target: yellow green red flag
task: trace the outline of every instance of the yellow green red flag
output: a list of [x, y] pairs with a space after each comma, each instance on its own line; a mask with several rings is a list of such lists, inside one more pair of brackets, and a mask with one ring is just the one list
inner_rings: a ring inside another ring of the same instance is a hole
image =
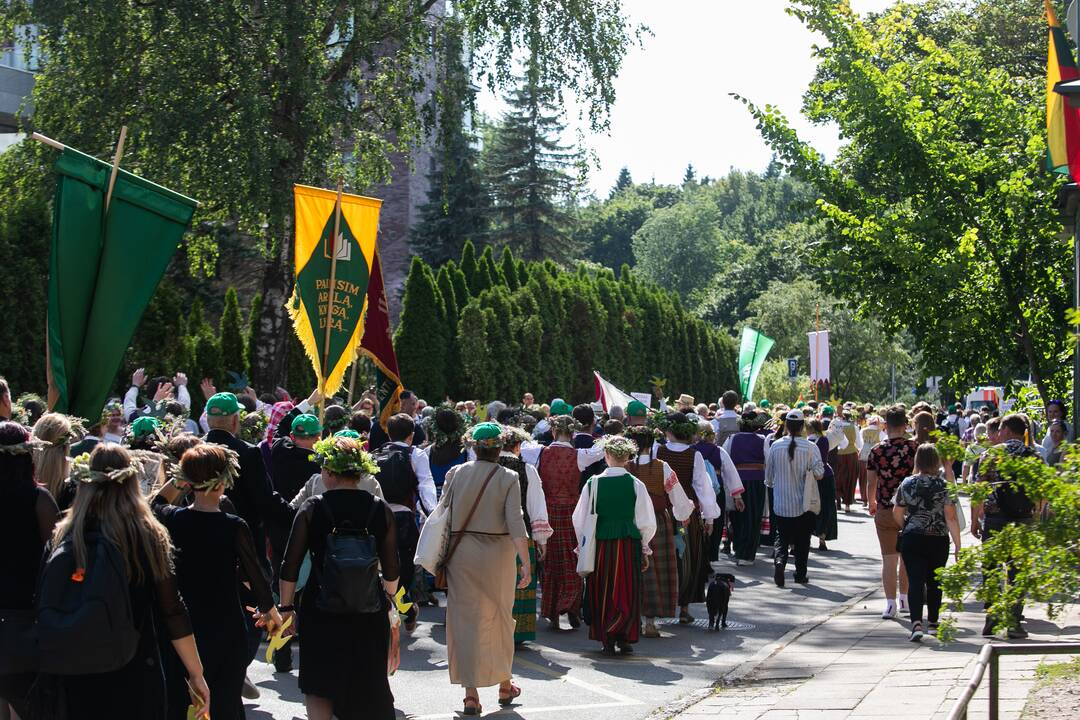
[[1053, 172], [1070, 176], [1075, 180], [1080, 176], [1080, 113], [1065, 96], [1054, 91], [1057, 83], [1080, 79], [1080, 73], [1067, 40], [1049, 0], [1044, 0], [1049, 28], [1046, 95], [1047, 131], [1047, 168]]
[[[375, 249], [381, 200], [340, 193], [340, 218], [337, 213], [339, 194], [334, 191], [300, 185], [294, 185], [295, 218], [295, 287], [287, 306], [297, 334], [311, 362], [323, 394], [330, 396], [341, 387], [345, 371], [355, 358], [363, 332], [368, 286]], [[339, 227], [336, 241], [332, 240], [335, 226]]]

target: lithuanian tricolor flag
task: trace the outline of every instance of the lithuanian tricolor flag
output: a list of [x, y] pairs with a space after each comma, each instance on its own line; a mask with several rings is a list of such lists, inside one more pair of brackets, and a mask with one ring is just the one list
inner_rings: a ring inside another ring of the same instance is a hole
[[1060, 82], [1080, 79], [1080, 72], [1072, 55], [1071, 49], [1049, 0], [1044, 0], [1049, 26], [1049, 42], [1046, 95], [1048, 144], [1047, 153], [1048, 170], [1069, 176], [1075, 180], [1080, 177], [1080, 112], [1074, 108], [1066, 97], [1055, 92], [1055, 86]]
[[322, 393], [330, 397], [340, 388], [345, 371], [355, 358], [363, 331], [369, 281], [374, 256], [381, 200], [299, 185], [294, 186], [295, 213], [295, 286], [288, 307], [297, 335], [313, 365]]

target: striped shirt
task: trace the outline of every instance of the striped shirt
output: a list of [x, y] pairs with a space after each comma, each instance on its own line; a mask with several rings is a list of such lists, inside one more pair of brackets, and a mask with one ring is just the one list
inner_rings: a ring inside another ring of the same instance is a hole
[[808, 469], [819, 479], [824, 475], [824, 465], [818, 448], [805, 438], [800, 437], [795, 440], [796, 446], [793, 460], [788, 458], [788, 448], [792, 441], [788, 435], [770, 445], [765, 457], [765, 485], [773, 490], [773, 510], [780, 517], [797, 517], [803, 514], [805, 478]]

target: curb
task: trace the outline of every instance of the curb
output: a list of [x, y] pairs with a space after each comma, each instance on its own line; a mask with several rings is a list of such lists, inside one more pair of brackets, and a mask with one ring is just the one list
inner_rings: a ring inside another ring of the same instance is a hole
[[750, 658], [723, 674], [709, 687], [689, 694], [667, 707], [656, 711], [648, 716], [648, 720], [669, 720], [714, 694], [718, 688], [736, 683], [744, 678], [792, 643], [832, 619], [849, 611], [880, 589], [880, 582], [858, 592], [830, 611], [814, 617], [789, 631], [776, 640], [765, 645]]

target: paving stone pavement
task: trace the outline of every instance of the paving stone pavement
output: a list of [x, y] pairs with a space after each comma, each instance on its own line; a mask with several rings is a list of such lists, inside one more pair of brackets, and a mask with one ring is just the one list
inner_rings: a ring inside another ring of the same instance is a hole
[[[929, 635], [919, 643], [908, 642], [908, 622], [880, 618], [884, 597], [879, 591], [783, 645], [758, 665], [731, 673], [713, 694], [672, 716], [678, 720], [717, 718], [736, 720], [938, 720], [946, 717], [972, 676], [979, 651], [988, 640], [979, 635], [984, 617], [976, 603], [967, 604], [958, 617], [956, 640], [945, 645]], [[1000, 720], [1018, 720], [1035, 681], [1035, 669], [1044, 658], [1065, 659], [1061, 656], [1002, 656], [1000, 667]], [[1026, 610], [1029, 641], [1080, 640], [1080, 606], [1073, 605], [1051, 623], [1040, 607]], [[969, 719], [988, 718], [988, 680], [985, 676], [969, 707]]]

